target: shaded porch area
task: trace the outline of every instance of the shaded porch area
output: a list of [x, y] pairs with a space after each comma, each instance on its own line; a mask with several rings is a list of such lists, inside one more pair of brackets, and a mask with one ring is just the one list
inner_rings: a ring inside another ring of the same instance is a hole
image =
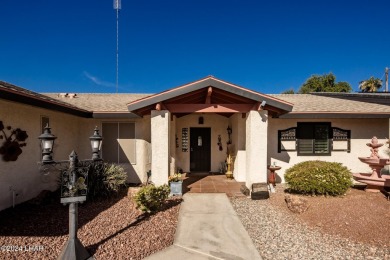
[[245, 185], [245, 182], [238, 182], [234, 180], [228, 180], [224, 174], [197, 173], [188, 173], [190, 174], [185, 173], [183, 179], [183, 193], [226, 193], [227, 196], [232, 197], [245, 197], [245, 195], [241, 193], [240, 189], [242, 185]]

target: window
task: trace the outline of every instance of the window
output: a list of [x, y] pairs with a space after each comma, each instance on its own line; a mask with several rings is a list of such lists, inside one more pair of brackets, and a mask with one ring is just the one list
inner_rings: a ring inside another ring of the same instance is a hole
[[342, 129], [337, 127], [331, 127], [331, 123], [322, 122], [317, 123], [297, 123], [297, 127], [293, 127], [282, 130], [278, 130], [278, 153], [285, 151], [298, 151], [298, 155], [330, 155], [331, 151], [346, 152], [350, 153], [351, 149], [351, 130]]
[[50, 126], [49, 122], [50, 123], [49, 117], [43, 116], [41, 116], [41, 133], [43, 133], [46, 126], [48, 125]]
[[298, 155], [331, 155], [331, 147], [330, 143], [331, 135], [331, 130], [330, 123], [298, 123], [297, 128], [297, 145]]
[[102, 156], [104, 161], [114, 163], [129, 163], [136, 164], [136, 150], [135, 127], [135, 123], [125, 123], [117, 122], [113, 123], [102, 123], [102, 130], [103, 139]]

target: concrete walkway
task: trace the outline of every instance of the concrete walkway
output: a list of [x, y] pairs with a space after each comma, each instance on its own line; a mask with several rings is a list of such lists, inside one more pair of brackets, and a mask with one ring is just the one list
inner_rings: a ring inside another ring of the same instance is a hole
[[255, 260], [261, 258], [247, 232], [244, 228], [225, 193], [188, 193], [183, 196], [184, 203], [182, 203], [179, 214], [179, 221], [175, 236], [174, 244], [166, 249], [150, 256], [146, 259], [150, 260], [203, 259], [224, 259], [233, 260], [246, 259]]

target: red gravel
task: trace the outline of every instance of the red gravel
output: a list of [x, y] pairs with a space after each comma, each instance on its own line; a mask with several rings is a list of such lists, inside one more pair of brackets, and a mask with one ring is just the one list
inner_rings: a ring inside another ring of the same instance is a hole
[[[173, 244], [181, 198], [170, 198], [160, 212], [152, 215], [146, 215], [136, 209], [132, 200], [127, 197], [125, 192], [119, 196], [104, 200], [79, 205], [79, 224], [78, 237], [86, 249], [97, 259], [141, 259], [147, 256]], [[59, 197], [54, 201], [40, 205], [33, 205], [29, 203], [24, 203], [15, 207], [15, 209], [8, 209], [0, 212], [0, 259], [56, 259], [60, 253], [68, 237], [68, 206], [64, 206], [59, 203]]]
[[314, 196], [306, 196], [298, 195], [308, 200], [309, 204], [308, 210], [301, 214], [294, 214], [287, 209], [285, 200], [284, 185], [277, 185], [277, 192], [271, 196], [270, 203], [276, 206], [288, 214], [297, 218], [312, 227], [318, 228], [323, 232], [332, 235], [337, 235], [348, 239], [354, 241], [375, 246], [381, 246], [390, 248], [390, 203], [382, 193], [374, 193], [366, 192], [362, 189], [352, 188], [348, 190], [345, 196], [336, 197]]

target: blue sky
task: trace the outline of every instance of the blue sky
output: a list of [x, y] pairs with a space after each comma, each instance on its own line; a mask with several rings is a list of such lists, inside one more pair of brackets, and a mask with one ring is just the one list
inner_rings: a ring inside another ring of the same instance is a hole
[[[386, 66], [390, 68], [390, 0], [291, 1], [203, 0], [122, 0], [122, 9], [119, 15], [119, 92], [154, 93], [193, 81], [209, 75], [265, 93], [279, 93], [290, 88], [297, 90], [302, 83], [313, 74], [335, 73], [338, 81], [348, 81], [356, 91], [358, 82], [371, 76], [382, 78]], [[116, 50], [116, 14], [111, 0], [34, 0], [0, 0], [0, 80], [39, 92], [115, 92]]]

